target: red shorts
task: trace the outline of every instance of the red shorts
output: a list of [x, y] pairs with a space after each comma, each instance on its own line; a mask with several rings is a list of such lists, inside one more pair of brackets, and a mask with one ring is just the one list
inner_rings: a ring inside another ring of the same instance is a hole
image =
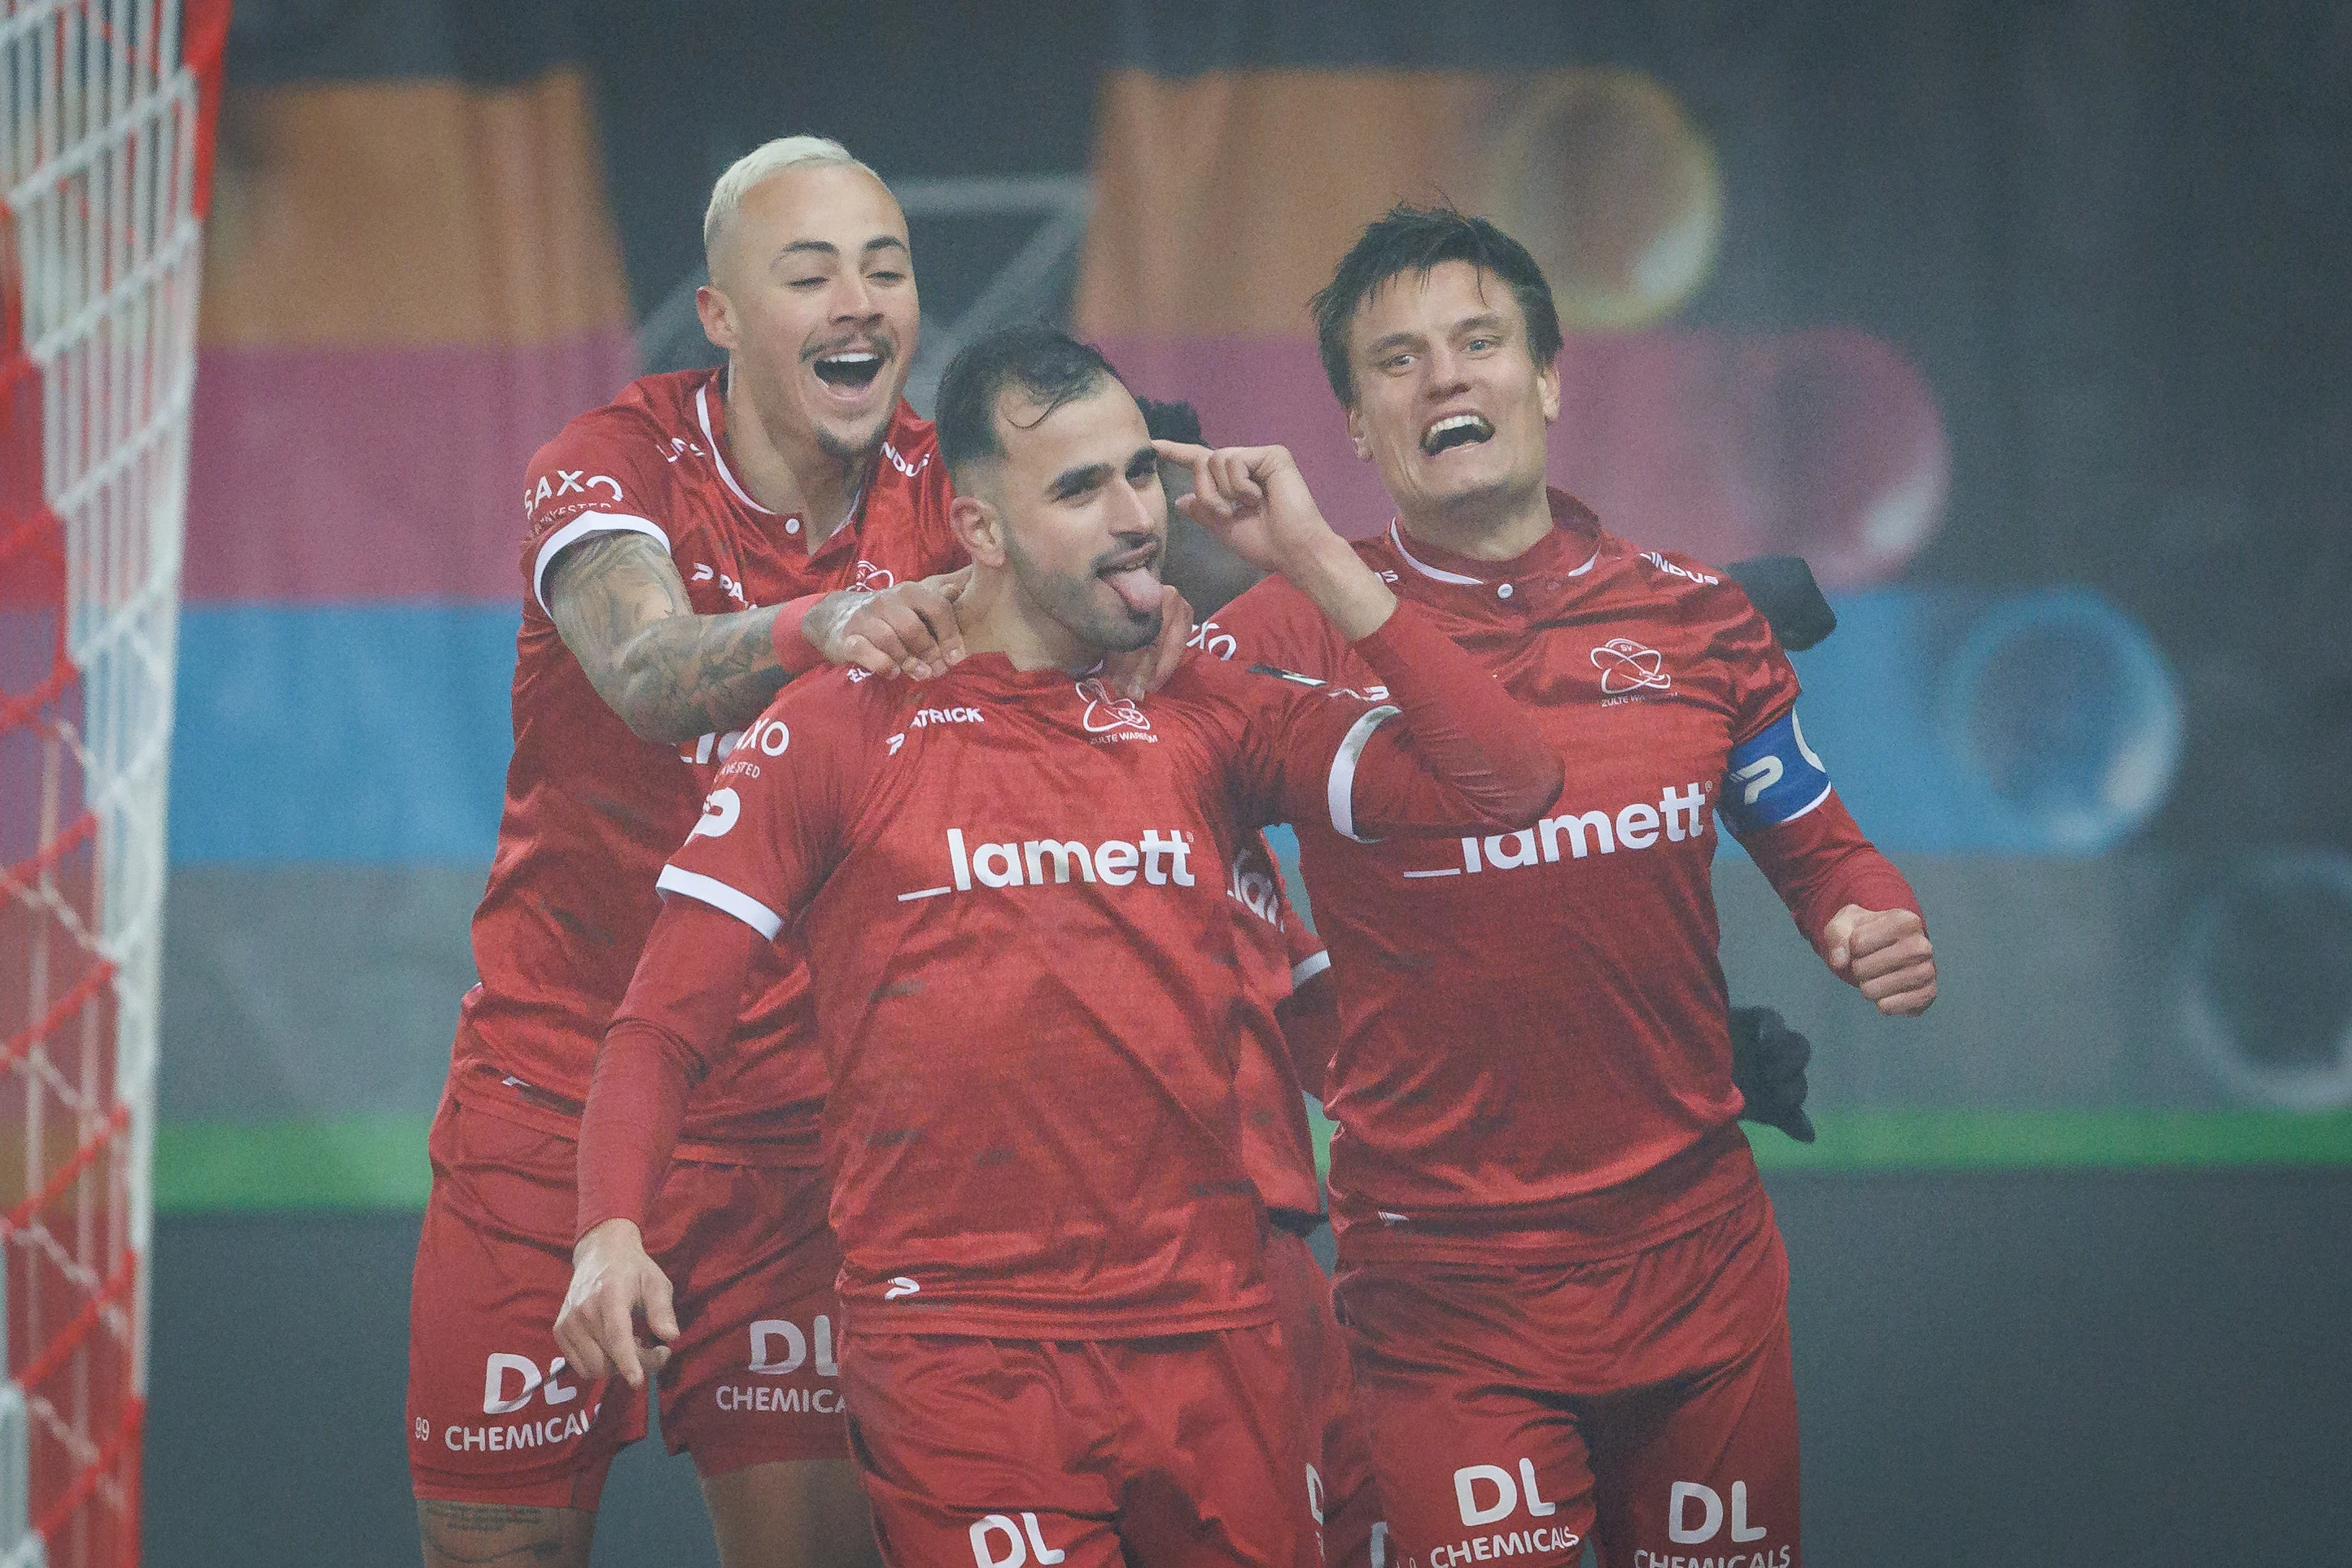
[[[644, 1397], [615, 1379], [586, 1384], [565, 1372], [551, 1331], [572, 1275], [577, 1145], [573, 1141], [502, 1119], [445, 1096], [430, 1136], [433, 1178], [413, 1281], [407, 1421], [414, 1490], [416, 1497], [594, 1511], [614, 1454], [646, 1432]], [[667, 1176], [646, 1242], [673, 1285], [681, 1333], [659, 1381], [662, 1431], [670, 1452], [690, 1451], [700, 1474], [715, 1476], [759, 1463], [844, 1456], [845, 1430], [835, 1372], [837, 1249], [825, 1222], [826, 1184], [816, 1171], [678, 1162]]]
[[1278, 1323], [1292, 1359], [1294, 1377], [1306, 1398], [1311, 1511], [1320, 1532], [1324, 1568], [1374, 1568], [1372, 1541], [1383, 1520], [1366, 1421], [1345, 1342], [1334, 1313], [1330, 1284], [1305, 1239], [1277, 1228], [1266, 1247], [1265, 1270]]
[[1797, 1420], [1787, 1318], [1788, 1260], [1761, 1186], [1736, 1207], [1686, 1234], [1623, 1258], [1597, 1262], [1540, 1265], [1381, 1262], [1343, 1270], [1337, 1291], [1370, 1415], [1392, 1560], [1404, 1568], [1454, 1568], [1507, 1556], [1517, 1568], [1575, 1568], [1588, 1535], [1606, 1568], [1800, 1568]]
[[843, 1361], [852, 1439], [884, 1561], [893, 1568], [973, 1563], [976, 1568], [1316, 1568], [1301, 1419], [1280, 1331], [1263, 1326], [1134, 1340], [1048, 1341], [850, 1333]]

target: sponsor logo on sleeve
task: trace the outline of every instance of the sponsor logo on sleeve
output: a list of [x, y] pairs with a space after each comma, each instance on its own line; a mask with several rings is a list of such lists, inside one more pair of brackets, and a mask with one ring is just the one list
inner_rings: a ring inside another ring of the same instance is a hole
[[740, 819], [741, 807], [739, 794], [731, 788], [721, 788], [712, 791], [705, 800], [701, 815], [688, 835], [688, 840], [698, 837], [721, 838], [730, 831]]
[[537, 522], [541, 503], [561, 502], [565, 496], [577, 496], [578, 500], [563, 504], [561, 509], [577, 511], [596, 504], [598, 489], [609, 491], [612, 504], [621, 504], [625, 497], [619, 482], [607, 475], [588, 476], [584, 469], [570, 471], [557, 469], [552, 479], [542, 475], [536, 486], [525, 492], [526, 517]]
[[1718, 585], [1721, 580], [1718, 577], [1687, 569], [1667, 559], [1659, 551], [1643, 552], [1642, 558], [1660, 572], [1702, 585]]

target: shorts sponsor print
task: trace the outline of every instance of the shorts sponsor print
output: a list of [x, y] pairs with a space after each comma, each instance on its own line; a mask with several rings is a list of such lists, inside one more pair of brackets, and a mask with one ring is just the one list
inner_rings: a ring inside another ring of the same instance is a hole
[[853, 1333], [843, 1355], [853, 1455], [874, 1512], [877, 1539], [889, 1568], [1122, 1568], [1130, 1562], [1165, 1568], [1317, 1568], [1316, 1530], [1308, 1512], [1307, 1445], [1286, 1350], [1277, 1327], [1257, 1326], [1139, 1339], [1047, 1341]]
[[[563, 1138], [446, 1097], [429, 1140], [435, 1177], [421, 1235], [412, 1299], [407, 1432], [414, 1490], [418, 1497], [593, 1511], [614, 1454], [646, 1433], [645, 1397], [614, 1380], [589, 1383], [565, 1366], [551, 1329], [570, 1279], [577, 1145]], [[674, 1166], [656, 1208], [648, 1247], [671, 1278], [683, 1332], [658, 1385], [667, 1448], [692, 1453], [702, 1474], [719, 1474], [756, 1463], [840, 1456], [845, 1441], [836, 1353], [839, 1314], [830, 1289], [839, 1259], [824, 1223], [824, 1182], [814, 1172], [684, 1163]]]
[[1788, 1263], [1767, 1197], [1758, 1185], [1739, 1203], [1686, 1233], [1625, 1257], [1591, 1262], [1500, 1265], [1383, 1261], [1343, 1272], [1338, 1291], [1370, 1416], [1391, 1563], [1424, 1568], [1506, 1561], [1530, 1568], [1575, 1568], [1590, 1537], [1603, 1568], [1801, 1568], [1796, 1414], [1786, 1312]]

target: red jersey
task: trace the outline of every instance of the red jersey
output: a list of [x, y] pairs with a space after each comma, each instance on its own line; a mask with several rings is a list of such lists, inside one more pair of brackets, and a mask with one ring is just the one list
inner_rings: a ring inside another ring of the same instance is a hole
[[[788, 687], [726, 766], [694, 831], [660, 875], [661, 888], [730, 913], [766, 936], [803, 932], [834, 1089], [824, 1115], [843, 1299], [863, 1331], [1112, 1339], [1267, 1322], [1259, 1197], [1242, 1158], [1237, 1016], [1251, 1007], [1225, 874], [1256, 826], [1314, 813], [1348, 829], [1434, 832], [1464, 821], [1529, 820], [1557, 779], [1516, 712], [1406, 612], [1362, 644], [1397, 684], [1445, 694], [1434, 706], [1400, 693], [1424, 753], [1446, 756], [1441, 717], [1470, 714], [1460, 788], [1437, 781], [1381, 727], [1400, 707], [1305, 688], [1195, 657], [1154, 695], [1132, 701], [1055, 671], [1017, 672], [1002, 655], [976, 655], [920, 686], [823, 672]], [[604, 1150], [593, 1113], [585, 1156], [638, 1195], [614, 1207], [583, 1183], [582, 1228], [643, 1203], [646, 1150]], [[607, 1096], [625, 1025], [667, 1038], [658, 943], [615, 1026], [597, 1094]]]
[[[494, 864], [471, 931], [479, 983], [464, 1000], [451, 1080], [467, 1103], [569, 1135], [574, 1132], [599, 1044], [660, 905], [654, 884], [664, 861], [694, 825], [702, 794], [740, 735], [707, 735], [682, 747], [639, 740], [595, 691], [558, 632], [542, 599], [547, 569], [561, 549], [591, 533], [625, 529], [659, 540], [670, 552], [697, 614], [728, 613], [843, 588], [887, 586], [963, 564], [946, 519], [952, 494], [931, 425], [900, 402], [855, 516], [809, 553], [802, 518], [778, 516], [751, 500], [727, 465], [721, 371], [697, 371], [640, 377], [612, 403], [574, 419], [532, 458], [524, 496], [523, 611], [511, 704], [515, 737]], [[689, 1145], [725, 1145], [727, 1159], [813, 1166], [824, 1070], [808, 1035], [804, 972], [794, 956], [780, 949], [744, 997], [744, 1051], [696, 1097], [685, 1133]]]
[[1279, 869], [1262, 835], [1249, 835], [1228, 873], [1225, 892], [1238, 925], [1237, 949], [1244, 1003], [1237, 1020], [1236, 1092], [1242, 1109], [1240, 1158], [1267, 1208], [1293, 1223], [1320, 1215], [1322, 1202], [1299, 1073], [1295, 1065], [1278, 1010], [1299, 984], [1329, 967], [1323, 943], [1288, 903]]
[[[1917, 907], [1901, 876], [1859, 836], [1796, 726], [1797, 675], [1738, 584], [1694, 561], [1637, 548], [1606, 531], [1579, 501], [1553, 491], [1554, 532], [1524, 555], [1502, 563], [1456, 558], [1390, 533], [1357, 545], [1359, 554], [1525, 705], [1567, 768], [1560, 802], [1535, 828], [1449, 841], [1361, 842], [1301, 820], [1302, 863], [1339, 984], [1342, 1031], [1324, 1099], [1336, 1123], [1329, 1191], [1343, 1252], [1354, 1260], [1608, 1257], [1688, 1229], [1738, 1201], [1754, 1177], [1734, 1086], [1710, 870], [1721, 806], [1812, 937], [1843, 902]], [[1287, 584], [1269, 579], [1224, 609], [1200, 642], [1240, 664], [1266, 664], [1355, 687], [1374, 678]]]

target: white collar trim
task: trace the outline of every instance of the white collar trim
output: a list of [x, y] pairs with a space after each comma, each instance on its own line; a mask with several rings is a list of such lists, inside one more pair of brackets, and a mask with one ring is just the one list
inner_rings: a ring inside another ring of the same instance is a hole
[[772, 516], [777, 514], [755, 502], [736, 480], [725, 460], [709, 418], [707, 397], [709, 382], [706, 382], [696, 390], [696, 409], [698, 421], [718, 472], [730, 491], [743, 503], [762, 515]]
[[[1414, 558], [1403, 544], [1401, 528], [1397, 521], [1391, 520], [1391, 536], [1393, 546], [1405, 561], [1424, 575], [1440, 581], [1465, 586], [1485, 586], [1484, 580], [1435, 568]], [[1589, 572], [1597, 562], [1601, 549], [1598, 544], [1585, 562], [1566, 574], [1570, 577], [1580, 577]]]
[[1465, 586], [1485, 586], [1483, 580], [1438, 569], [1416, 559], [1404, 546], [1399, 523], [1392, 519], [1391, 536], [1393, 546], [1405, 561], [1425, 576], [1439, 581]]

